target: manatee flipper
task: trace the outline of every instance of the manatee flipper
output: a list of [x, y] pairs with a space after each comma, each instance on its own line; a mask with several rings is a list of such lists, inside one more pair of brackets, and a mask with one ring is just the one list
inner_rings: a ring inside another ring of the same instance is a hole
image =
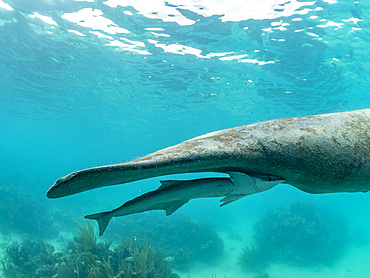
[[104, 232], [107, 227], [108, 224], [112, 217], [112, 214], [109, 212], [103, 212], [99, 213], [88, 215], [83, 218], [88, 219], [92, 219], [97, 221], [99, 226], [99, 235], [101, 236]]

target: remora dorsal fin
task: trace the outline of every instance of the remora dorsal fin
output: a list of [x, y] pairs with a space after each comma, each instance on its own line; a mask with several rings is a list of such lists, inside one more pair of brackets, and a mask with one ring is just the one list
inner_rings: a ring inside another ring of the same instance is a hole
[[186, 181], [178, 180], [162, 180], [164, 181], [160, 181], [161, 185], [158, 189], [163, 189], [168, 187], [177, 185], [183, 183], [187, 183], [188, 181], [184, 180]]
[[166, 203], [163, 207], [163, 208], [166, 212], [166, 216], [168, 216], [170, 215], [178, 209], [189, 201], [190, 200], [178, 200], [180, 201], [175, 201]]

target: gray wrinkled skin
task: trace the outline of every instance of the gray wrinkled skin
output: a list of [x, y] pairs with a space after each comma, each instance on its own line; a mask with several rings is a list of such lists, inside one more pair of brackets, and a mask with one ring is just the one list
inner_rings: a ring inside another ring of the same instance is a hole
[[88, 169], [72, 173], [56, 181], [46, 194], [50, 198], [58, 198], [105, 186], [120, 184], [162, 175], [193, 172], [227, 172], [231, 171], [242, 172], [249, 174], [258, 174], [278, 176], [294, 187], [310, 193], [353, 192], [366, 191], [370, 189], [370, 109], [356, 111], [273, 120], [209, 133], [128, 162]]

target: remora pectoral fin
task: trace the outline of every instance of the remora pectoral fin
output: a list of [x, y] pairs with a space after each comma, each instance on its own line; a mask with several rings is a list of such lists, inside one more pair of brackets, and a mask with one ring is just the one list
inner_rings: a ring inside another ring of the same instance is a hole
[[276, 185], [285, 181], [281, 178], [276, 176], [264, 175], [259, 175], [251, 176], [241, 172], [228, 172], [231, 180], [235, 187], [235, 188], [220, 201], [224, 203], [220, 205], [223, 206], [249, 195], [265, 191], [270, 189]]
[[244, 191], [242, 193], [247, 195], [256, 193], [268, 190], [280, 183], [284, 182], [284, 179], [276, 176], [268, 175], [257, 175], [251, 176], [247, 174], [240, 172], [228, 172], [228, 173], [233, 184]]
[[219, 201], [223, 202], [220, 206], [222, 207], [223, 206], [240, 199], [248, 195], [243, 194], [239, 194], [237, 195], [230, 195], [226, 196], [222, 199]]
[[178, 209], [189, 201], [190, 200], [178, 200], [180, 201], [175, 201], [166, 203], [163, 207], [163, 208], [166, 212], [166, 216], [168, 216], [175, 212]]
[[227, 173], [230, 177], [230, 178], [234, 185], [239, 187], [243, 186], [244, 187], [248, 186], [252, 186], [256, 183], [256, 179], [244, 173], [240, 172], [229, 172]]

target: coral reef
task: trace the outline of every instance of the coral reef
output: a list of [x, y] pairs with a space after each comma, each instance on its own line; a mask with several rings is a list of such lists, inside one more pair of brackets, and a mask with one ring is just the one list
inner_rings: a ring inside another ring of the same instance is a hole
[[2, 224], [0, 228], [1, 232], [4, 233], [16, 232], [22, 235], [43, 238], [49, 238], [57, 236], [58, 232], [53, 223], [51, 215], [37, 200], [17, 189], [5, 186], [0, 186], [0, 193], [1, 198], [0, 207], [0, 220]]
[[208, 264], [212, 264], [217, 263], [223, 254], [224, 246], [222, 239], [218, 235], [213, 228], [208, 225], [195, 223], [185, 216], [179, 215], [174, 215], [168, 218], [159, 212], [152, 212], [144, 214], [126, 217], [115, 222], [111, 226], [111, 234], [118, 234], [127, 237], [134, 234], [137, 238], [146, 238], [151, 241], [154, 248], [167, 256], [171, 256], [175, 258], [171, 265], [175, 268], [184, 271], [188, 270], [194, 262], [200, 262]]
[[103, 278], [174, 278], [179, 277], [171, 271], [167, 262], [163, 260], [163, 255], [152, 248], [147, 240], [140, 241], [133, 237], [126, 240], [122, 240], [118, 246], [112, 250], [110, 247], [112, 243], [98, 242], [91, 224], [88, 220], [86, 225], [81, 225], [76, 221], [80, 233], [80, 237], [74, 237], [73, 241], [69, 242], [67, 246], [67, 252], [55, 251], [54, 247], [42, 241], [25, 240], [20, 244], [15, 242], [9, 245], [6, 249], [6, 253], [2, 262], [2, 269], [4, 277], [11, 278], [34, 278]]
[[289, 208], [283, 207], [266, 213], [254, 226], [255, 238], [257, 249], [266, 255], [268, 261], [284, 263], [288, 263], [301, 266], [321, 264], [322, 265], [330, 265], [340, 256], [346, 245], [348, 240], [346, 229], [343, 220], [330, 214], [325, 214], [318, 209], [313, 203], [307, 202], [299, 202], [291, 204]]

